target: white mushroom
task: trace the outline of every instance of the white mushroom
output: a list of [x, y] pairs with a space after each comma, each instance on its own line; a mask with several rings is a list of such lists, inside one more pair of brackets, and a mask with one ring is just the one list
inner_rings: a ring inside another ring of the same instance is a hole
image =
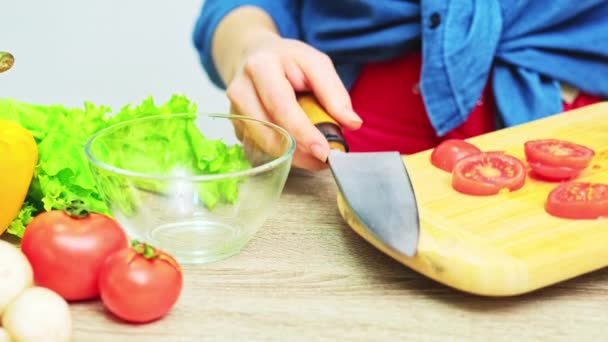
[[33, 282], [33, 273], [32, 268], [27, 258], [17, 247], [6, 241], [0, 239], [0, 317], [6, 306], [19, 294], [28, 287], [32, 286]]
[[9, 333], [15, 342], [37, 342], [41, 341], [56, 342], [70, 341], [72, 328], [72, 320], [67, 302], [60, 296], [51, 290], [41, 287], [31, 287], [22, 292], [7, 306], [2, 319], [2, 325]]

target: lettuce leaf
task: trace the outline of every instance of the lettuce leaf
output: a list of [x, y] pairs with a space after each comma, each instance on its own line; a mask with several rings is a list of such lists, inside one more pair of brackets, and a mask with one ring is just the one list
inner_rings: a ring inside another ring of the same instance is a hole
[[14, 219], [8, 227], [6, 231], [9, 235], [10, 234], [14, 235], [18, 237], [22, 237], [25, 230], [26, 225], [32, 221], [34, 214], [38, 210], [34, 206], [29, 203], [25, 202], [16, 219]]
[[[83, 108], [70, 108], [60, 105], [44, 105], [30, 104], [11, 99], [0, 99], [0, 119], [14, 120], [32, 133], [38, 146], [39, 159], [26, 200], [19, 214], [6, 232], [21, 237], [26, 226], [34, 216], [43, 211], [65, 208], [71, 201], [78, 200], [85, 202], [91, 211], [110, 215], [109, 209], [97, 189], [83, 148], [90, 136], [101, 129], [120, 122], [157, 114], [196, 113], [197, 105], [183, 95], [174, 95], [165, 103], [157, 107], [152, 97], [147, 98], [137, 105], [127, 104], [114, 114], [109, 106], [98, 106], [90, 102], [84, 102]], [[236, 145], [229, 148], [222, 141], [206, 139], [193, 123], [185, 127], [177, 125], [161, 127], [164, 131], [170, 130], [172, 138], [170, 142], [172, 149], [179, 149], [178, 156], [195, 153], [196, 167], [200, 172], [213, 173], [242, 170], [251, 167], [241, 147]], [[211, 209], [220, 202], [234, 203], [238, 195], [238, 188], [234, 182], [212, 183], [199, 191], [206, 205]], [[155, 141], [153, 137], [128, 137], [132, 139], [146, 139], [150, 141], [143, 153], [153, 153], [161, 148], [162, 141]]]

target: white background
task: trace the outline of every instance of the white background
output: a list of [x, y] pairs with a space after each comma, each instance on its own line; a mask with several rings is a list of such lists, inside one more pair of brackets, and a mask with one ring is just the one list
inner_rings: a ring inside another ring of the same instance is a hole
[[69, 106], [81, 107], [86, 99], [98, 104], [109, 105], [115, 110], [128, 103], [137, 103], [151, 94], [159, 104], [165, 101], [174, 93], [185, 94], [197, 103], [201, 112], [228, 112], [228, 102], [223, 91], [213, 86], [202, 69], [192, 43], [192, 29], [202, 6], [202, 0], [57, 0], [53, 1], [33, 0], [0, 0], [0, 49], [14, 54], [16, 61], [12, 69], [0, 75], [0, 98], [10, 97], [25, 102], [44, 104], [60, 103]]

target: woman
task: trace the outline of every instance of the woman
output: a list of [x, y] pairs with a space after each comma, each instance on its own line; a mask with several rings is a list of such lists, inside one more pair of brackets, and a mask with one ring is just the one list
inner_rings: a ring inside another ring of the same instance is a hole
[[329, 148], [323, 137], [310, 123], [296, 101], [296, 93], [312, 91], [330, 114], [347, 129], [345, 135], [352, 151], [389, 150], [411, 153], [432, 147], [447, 137], [465, 138], [506, 126], [512, 126], [606, 98], [608, 93], [608, 3], [604, 0], [555, 0], [549, 5], [544, 0], [508, 1], [362, 0], [337, 1], [321, 0], [206, 0], [194, 31], [194, 42], [200, 54], [202, 64], [212, 81], [226, 89], [234, 112], [277, 123], [290, 131], [298, 143], [293, 165], [310, 169], [321, 169]]

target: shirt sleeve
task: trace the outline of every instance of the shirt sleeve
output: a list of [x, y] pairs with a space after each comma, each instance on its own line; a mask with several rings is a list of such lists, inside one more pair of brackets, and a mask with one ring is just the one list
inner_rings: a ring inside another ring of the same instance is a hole
[[211, 54], [212, 40], [215, 31], [220, 21], [230, 12], [238, 7], [247, 5], [251, 6], [255, 6], [267, 12], [273, 19], [281, 35], [286, 38], [292, 38], [296, 39], [300, 37], [299, 24], [299, 15], [300, 1], [295, 0], [205, 0], [200, 14], [196, 21], [193, 32], [192, 37], [194, 45], [199, 55], [200, 61], [205, 71], [212, 82], [217, 86], [224, 89], [226, 86], [218, 73]]

